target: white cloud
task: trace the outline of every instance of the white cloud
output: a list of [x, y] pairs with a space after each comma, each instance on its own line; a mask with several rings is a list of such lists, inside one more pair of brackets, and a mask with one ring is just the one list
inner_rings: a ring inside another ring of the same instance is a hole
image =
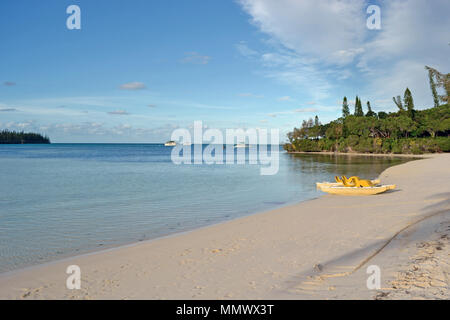
[[274, 112], [270, 114], [267, 115], [270, 117], [276, 118], [278, 115], [292, 115], [298, 113], [315, 113], [319, 111], [319, 108], [299, 108], [294, 110], [282, 111]]
[[384, 70], [383, 73], [377, 72], [377, 76], [373, 79], [368, 87], [366, 97], [370, 95], [376, 98], [377, 104], [373, 104], [374, 109], [378, 109], [377, 105], [388, 111], [397, 109], [391, 98], [398, 95], [402, 97], [407, 86], [412, 92], [416, 108], [417, 107], [430, 107], [432, 104], [432, 99], [429, 86], [427, 73], [425, 71], [423, 64], [415, 61], [405, 60], [397, 63], [390, 69]]
[[331, 56], [332, 56], [332, 60], [337, 62], [340, 64], [344, 65], [350, 63], [354, 61], [356, 57], [365, 52], [365, 48], [352, 48], [348, 49], [342, 49], [332, 53]]
[[450, 9], [450, 2], [446, 0], [435, 0], [431, 1], [415, 0], [405, 0], [401, 1], [392, 1], [386, 2], [382, 12], [382, 27], [373, 40], [367, 42], [366, 47], [366, 52], [361, 60], [363, 65], [377, 62], [388, 61], [392, 59], [411, 59], [411, 58], [423, 60], [423, 64], [431, 63], [441, 61], [448, 61], [448, 57], [450, 52], [448, 44], [449, 38], [450, 19], [448, 19], [448, 13]]
[[[263, 75], [293, 87], [301, 89], [303, 93], [318, 101], [328, 98], [333, 90], [341, 92], [341, 86], [352, 87], [352, 93], [356, 92], [371, 100], [386, 100], [395, 93], [401, 95], [406, 87], [410, 87], [417, 105], [430, 106], [432, 101], [427, 82], [424, 66], [430, 65], [444, 72], [448, 72], [450, 68], [450, 50], [448, 34], [450, 23], [448, 16], [450, 9], [450, 1], [446, 0], [425, 1], [421, 0], [394, 0], [381, 2], [381, 30], [367, 30], [366, 23], [368, 1], [340, 0], [301, 0], [238, 0], [245, 12], [249, 14], [250, 20], [260, 31], [269, 36], [270, 51], [258, 55], [264, 69]], [[348, 91], [343, 95], [349, 95]]]
[[5, 108], [0, 109], [0, 111], [9, 112], [13, 112], [17, 111], [23, 114], [33, 115], [48, 116], [79, 116], [85, 113], [82, 111], [75, 110], [64, 108], [58, 107], [54, 108], [44, 107], [28, 104], [4, 104], [0, 103], [0, 106]]
[[168, 104], [176, 106], [180, 106], [189, 108], [202, 109], [223, 110], [233, 110], [238, 109], [238, 108], [230, 106], [216, 105], [206, 104], [194, 102], [180, 101], [162, 101], [166, 104]]
[[277, 99], [279, 101], [290, 101], [292, 100], [290, 96], [284, 96]]
[[114, 110], [116, 111], [112, 111], [108, 112], [108, 114], [115, 115], [129, 115], [129, 113], [127, 111], [123, 110]]
[[0, 123], [1, 126], [9, 130], [15, 131], [28, 130], [33, 129], [35, 126], [34, 121], [30, 120], [27, 120], [23, 121], [11, 121], [4, 123]]
[[[446, 0], [425, 1], [417, 0], [410, 0], [406, 1], [388, 1], [382, 12], [382, 28], [377, 37], [367, 43], [365, 53], [359, 61], [358, 66], [370, 79], [367, 92], [375, 92], [376, 100], [382, 100], [397, 95], [403, 96], [404, 88], [409, 87], [412, 91], [416, 106], [427, 107], [432, 106], [432, 99], [424, 66], [429, 65], [433, 66], [444, 72], [448, 72], [450, 68], [450, 50], [449, 41], [450, 19], [447, 18], [450, 11], [450, 2]], [[393, 103], [387, 104], [394, 109]]]
[[22, 121], [12, 121], [4, 123], [0, 123], [1, 126], [10, 130], [37, 132], [48, 135], [52, 142], [84, 142], [88, 141], [93, 142], [161, 142], [169, 139], [172, 132], [177, 126], [173, 124], [163, 124], [157, 127], [136, 127], [128, 123], [121, 123], [111, 126], [101, 122], [92, 121], [75, 123], [71, 122], [61, 122], [39, 123], [33, 120], [26, 120]]
[[293, 89], [305, 91], [309, 97], [317, 100], [321, 100], [329, 97], [332, 86], [328, 80], [324, 77], [322, 72], [313, 67], [298, 66], [294, 69], [283, 68], [279, 70], [271, 70], [264, 74], [266, 77], [271, 78], [283, 84], [291, 86]]
[[125, 90], [141, 90], [146, 88], [145, 84], [141, 82], [130, 82], [128, 83], [122, 84], [120, 87], [120, 89]]
[[240, 41], [237, 45], [236, 43], [236, 48], [242, 56], [249, 57], [253, 56], [258, 55], [258, 52], [249, 48], [246, 42], [244, 41]]
[[202, 55], [196, 52], [189, 52], [185, 54], [185, 57], [180, 61], [184, 63], [201, 64], [208, 64], [211, 59], [211, 57], [210, 56]]
[[62, 108], [69, 106], [86, 106], [105, 107], [109, 107], [113, 106], [117, 104], [122, 104], [129, 101], [128, 98], [125, 102], [122, 97], [102, 96], [80, 96], [78, 97], [64, 97], [48, 98], [44, 98], [21, 100], [16, 102], [20, 104], [35, 105], [43, 106], [41, 105], [51, 106], [55, 107]]
[[316, 108], [300, 108], [295, 110], [294, 111], [294, 112], [301, 113], [310, 113], [317, 112], [320, 110]]
[[260, 98], [263, 98], [264, 97], [263, 95], [259, 95], [251, 93], [239, 93], [241, 94], [238, 94], [238, 96], [243, 97]]
[[17, 127], [21, 129], [24, 129], [31, 126], [33, 124], [30, 122], [25, 122], [21, 123], [17, 123]]
[[359, 45], [364, 37], [366, 30], [366, 22], [364, 13], [364, 1], [344, 0], [339, 1], [331, 0], [314, 1], [308, 0], [297, 1], [293, 0], [240, 0], [242, 7], [251, 17], [251, 21], [265, 33], [280, 41], [284, 46], [296, 52], [315, 57], [331, 62], [348, 61], [349, 57], [362, 50]]

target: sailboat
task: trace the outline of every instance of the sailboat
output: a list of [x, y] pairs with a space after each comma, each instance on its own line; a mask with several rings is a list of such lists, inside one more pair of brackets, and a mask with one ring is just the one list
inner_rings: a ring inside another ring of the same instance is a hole
[[174, 141], [169, 141], [164, 144], [166, 146], [176, 146], [176, 142]]
[[235, 148], [246, 148], [249, 146], [244, 143], [237, 143], [239, 144], [235, 144], [234, 147]]

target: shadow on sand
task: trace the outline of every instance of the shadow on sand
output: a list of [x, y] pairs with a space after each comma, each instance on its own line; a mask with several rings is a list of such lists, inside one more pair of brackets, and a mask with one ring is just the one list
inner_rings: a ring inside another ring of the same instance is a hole
[[[372, 259], [383, 250], [390, 250], [398, 248], [398, 244], [386, 248], [393, 240], [399, 237], [402, 233], [428, 219], [438, 215], [450, 213], [450, 192], [434, 194], [426, 199], [444, 199], [436, 203], [423, 207], [420, 211], [424, 213], [414, 219], [388, 239], [384, 239], [376, 241], [365, 247], [354, 250], [342, 255], [320, 263], [296, 275], [289, 280], [283, 290], [283, 293], [295, 294], [289, 291], [294, 289], [311, 277], [319, 277], [323, 279], [328, 278], [343, 277], [351, 275], [368, 263]], [[344, 272], [337, 272], [336, 270], [342, 269], [342, 265], [347, 266], [350, 264], [356, 265], [351, 270]], [[415, 239], [415, 241], [420, 241], [420, 239]]]

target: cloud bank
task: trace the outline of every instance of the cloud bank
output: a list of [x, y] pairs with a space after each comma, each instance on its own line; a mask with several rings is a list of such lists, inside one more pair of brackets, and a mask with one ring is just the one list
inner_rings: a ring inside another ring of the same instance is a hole
[[300, 89], [314, 101], [330, 98], [336, 99], [335, 93], [350, 94], [342, 91], [343, 87], [356, 87], [359, 94], [371, 99], [383, 100], [402, 93], [408, 86], [412, 91], [418, 105], [431, 106], [432, 102], [424, 66], [431, 65], [444, 72], [448, 72], [450, 68], [450, 51], [449, 40], [450, 20], [447, 15], [450, 10], [450, 1], [446, 0], [425, 1], [421, 0], [396, 0], [380, 2], [381, 8], [381, 30], [369, 30], [366, 25], [368, 1], [343, 0], [339, 1], [331, 0], [237, 0], [242, 8], [250, 17], [249, 21], [266, 36], [267, 49], [256, 54], [254, 49], [240, 47], [246, 56], [256, 56], [260, 60], [266, 76]]

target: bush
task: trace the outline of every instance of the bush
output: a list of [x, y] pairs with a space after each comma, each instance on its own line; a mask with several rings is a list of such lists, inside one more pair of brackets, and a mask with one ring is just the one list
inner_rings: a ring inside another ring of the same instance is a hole
[[435, 139], [436, 144], [439, 149], [439, 151], [444, 152], [450, 152], [450, 137], [439, 137]]
[[318, 152], [322, 151], [322, 150], [319, 145], [319, 140], [302, 139], [295, 142], [294, 143], [294, 147], [296, 151], [309, 152]]
[[356, 151], [364, 153], [372, 153], [374, 150], [373, 143], [373, 139], [371, 138], [365, 138], [361, 137], [359, 140], [358, 144], [355, 148]]
[[347, 139], [347, 145], [353, 148], [355, 148], [359, 143], [359, 136], [355, 135], [350, 135]]
[[335, 149], [335, 147], [336, 141], [329, 139], [322, 139], [321, 141], [323, 144], [323, 148], [321, 149], [328, 151], [334, 151]]

